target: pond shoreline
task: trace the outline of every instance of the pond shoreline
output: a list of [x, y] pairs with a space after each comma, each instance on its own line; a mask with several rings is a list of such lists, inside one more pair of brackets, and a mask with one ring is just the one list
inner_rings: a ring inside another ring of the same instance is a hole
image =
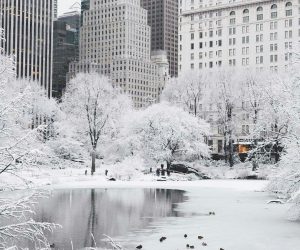
[[226, 180], [228, 179], [220, 180], [208, 180], [186, 181], [166, 181], [162, 182], [158, 181], [110, 181], [94, 178], [93, 177], [86, 180], [82, 179], [78, 181], [74, 180], [65, 183], [55, 184], [45, 186], [45, 188], [56, 189], [64, 189], [71, 188], [69, 189], [88, 188], [157, 188], [176, 189], [197, 188], [218, 188], [235, 189], [241, 191], [251, 191], [262, 192], [268, 183], [268, 181], [264, 180]]

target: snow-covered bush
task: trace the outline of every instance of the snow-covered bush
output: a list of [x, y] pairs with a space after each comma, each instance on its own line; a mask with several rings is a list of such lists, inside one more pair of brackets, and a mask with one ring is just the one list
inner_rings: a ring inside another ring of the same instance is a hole
[[134, 156], [130, 156], [125, 158], [124, 160], [113, 165], [109, 169], [109, 176], [111, 176], [117, 179], [122, 180], [128, 180], [128, 181], [138, 177], [142, 175], [146, 167], [144, 159], [138, 155]]

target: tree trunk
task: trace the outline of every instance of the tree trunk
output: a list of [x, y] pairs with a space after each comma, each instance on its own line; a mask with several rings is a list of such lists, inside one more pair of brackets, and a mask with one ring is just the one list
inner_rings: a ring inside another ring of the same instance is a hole
[[95, 149], [93, 149], [92, 154], [92, 162], [91, 173], [92, 175], [95, 173], [96, 165], [95, 167], [96, 159], [96, 154]]
[[234, 161], [233, 156], [234, 153], [233, 152], [233, 141], [231, 137], [231, 136], [230, 134], [229, 141], [229, 164], [231, 169], [234, 165]]
[[225, 163], [229, 162], [228, 161], [228, 155], [227, 151], [228, 153], [227, 146], [227, 136], [228, 135], [224, 134], [224, 147], [223, 145], [224, 149], [224, 153]]
[[258, 168], [259, 167], [257, 153], [258, 155], [258, 148], [257, 150], [258, 146], [258, 142], [257, 139], [254, 139], [254, 147], [255, 147], [253, 160], [252, 161], [252, 171], [256, 171]]
[[169, 161], [167, 161], [167, 169], [168, 171], [171, 167], [171, 162]]

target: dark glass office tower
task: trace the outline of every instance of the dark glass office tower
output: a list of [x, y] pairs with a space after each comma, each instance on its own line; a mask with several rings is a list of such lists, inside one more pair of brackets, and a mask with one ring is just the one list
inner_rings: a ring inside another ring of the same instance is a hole
[[18, 77], [29, 79], [39, 82], [46, 90], [49, 97], [51, 96], [52, 90], [52, 52], [54, 7], [57, 1], [58, 0], [0, 0], [0, 8], [2, 21], [0, 22], [5, 31], [5, 37], [6, 41], [4, 45], [5, 52], [15, 56], [16, 62], [16, 72]]
[[80, 18], [80, 12], [74, 11], [63, 14], [54, 23], [54, 29], [53, 33], [54, 37], [53, 41], [54, 45], [53, 52], [53, 85], [52, 94], [54, 98], [60, 99], [65, 89], [67, 80], [66, 77], [69, 70], [69, 64], [74, 61], [78, 61], [79, 57], [79, 40]]
[[147, 10], [148, 10], [148, 25], [151, 26], [151, 51], [160, 50], [165, 50], [168, 55], [169, 66], [170, 70], [169, 71], [171, 76], [174, 77], [178, 75], [178, 0], [141, 0], [141, 6]]

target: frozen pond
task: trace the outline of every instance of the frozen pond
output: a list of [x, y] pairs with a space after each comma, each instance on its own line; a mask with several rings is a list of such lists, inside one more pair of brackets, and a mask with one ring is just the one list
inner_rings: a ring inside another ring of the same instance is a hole
[[44, 221], [57, 223], [61, 224], [64, 228], [56, 230], [54, 234], [49, 236], [50, 242], [55, 244], [55, 249], [72, 249], [72, 244], [75, 249], [81, 249], [85, 247], [103, 247], [110, 246], [101, 240], [104, 234], [114, 237], [122, 236], [142, 230], [151, 226], [154, 221], [166, 217], [175, 218], [179, 216], [183, 216], [177, 209], [177, 204], [183, 202], [188, 198], [184, 195], [184, 191], [163, 189], [71, 189], [67, 190], [57, 190], [53, 191], [51, 198], [42, 200], [36, 210], [37, 214], [36, 221]]
[[[127, 250], [133, 249], [141, 243], [146, 250], [186, 250], [186, 244], [194, 245], [196, 249], [211, 249], [219, 250], [220, 248], [232, 250], [281, 250], [285, 249], [292, 250], [298, 250], [300, 245], [300, 223], [291, 222], [286, 219], [286, 213], [287, 205], [267, 204], [270, 199], [268, 194], [241, 187], [237, 185], [225, 187], [209, 181], [210, 185], [180, 187], [181, 190], [164, 188], [144, 188], [140, 187], [122, 188], [117, 187], [88, 189], [57, 189], [53, 191], [53, 196], [48, 200], [42, 200], [37, 210], [37, 220], [59, 223], [63, 226], [63, 230], [57, 230], [50, 238], [50, 242], [55, 244], [56, 249], [72, 249], [72, 243], [75, 249], [82, 249], [89, 246], [94, 246], [104, 249], [107, 245], [102, 241], [104, 233], [119, 241]], [[162, 244], [159, 239], [163, 236], [168, 237]], [[209, 216], [208, 212], [215, 212], [215, 215]], [[203, 236], [204, 240], [198, 240], [198, 236]], [[201, 246], [204, 241], [208, 246]], [[185, 233], [188, 237], [184, 238]]]

